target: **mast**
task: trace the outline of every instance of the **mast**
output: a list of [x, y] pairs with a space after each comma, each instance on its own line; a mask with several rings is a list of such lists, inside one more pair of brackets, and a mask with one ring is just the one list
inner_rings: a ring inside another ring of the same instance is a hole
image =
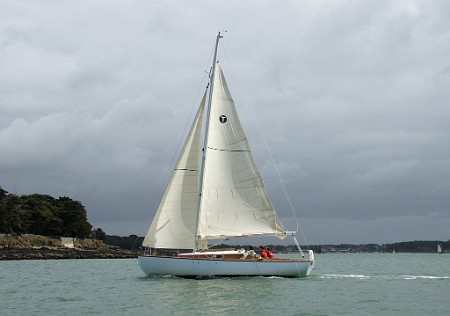
[[215, 48], [213, 58], [213, 62], [211, 75], [210, 80], [210, 87], [208, 101], [207, 106], [206, 125], [204, 142], [202, 158], [201, 163], [200, 177], [199, 190], [199, 199], [197, 212], [196, 227], [196, 234], [195, 251], [197, 251], [199, 245], [198, 243], [200, 239], [199, 230], [199, 225], [200, 213], [202, 201], [202, 195], [204, 179], [204, 175], [206, 154], [208, 138], [209, 128], [209, 124], [211, 108], [212, 98], [214, 87], [215, 69], [216, 71], [217, 56], [219, 41], [223, 37], [220, 32], [219, 32], [216, 38]]

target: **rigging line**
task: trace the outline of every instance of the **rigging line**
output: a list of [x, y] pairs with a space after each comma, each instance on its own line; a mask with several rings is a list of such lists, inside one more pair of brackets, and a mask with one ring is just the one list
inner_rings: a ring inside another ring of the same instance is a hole
[[198, 170], [189, 169], [185, 168], [176, 168], [173, 170], [182, 171], [186, 171], [197, 172], [198, 174]]
[[[157, 204], [161, 200], [156, 197], [161, 197], [169, 178], [173, 170], [175, 170], [175, 165], [177, 157], [184, 140], [186, 132], [189, 127], [189, 124], [197, 106], [199, 98], [202, 95], [201, 92], [205, 87], [205, 82], [209, 82], [209, 71], [206, 70], [211, 62], [213, 55], [213, 51], [211, 51], [207, 62], [204, 68], [205, 70], [194, 100], [191, 106], [190, 113], [184, 125], [183, 130], [176, 146], [176, 150], [175, 150], [162, 181], [159, 181], [160, 185], [157, 191], [155, 191], [151, 198], [152, 204], [151, 202], [150, 210], [154, 210], [158, 206]], [[145, 227], [150, 222], [151, 224], [152, 215], [150, 211], [146, 220], [142, 222], [141, 226], [139, 229], [139, 234], [143, 231], [143, 227]], [[134, 248], [137, 238], [133, 244]]]
[[225, 149], [213, 148], [208, 146], [207, 148], [211, 150], [217, 151], [230, 152], [250, 152], [249, 150], [245, 150], [235, 149], [236, 150]]
[[[271, 162], [273, 165], [280, 182], [283, 192], [288, 203], [296, 223], [296, 231], [300, 231], [303, 239], [308, 246], [309, 247], [307, 240], [302, 227], [299, 222], [292, 203], [278, 168], [275, 162], [271, 151], [268, 145], [267, 141], [255, 112], [253, 105], [248, 95], [243, 88], [244, 92], [243, 94], [247, 100], [247, 101], [250, 106], [251, 111], [256, 121], [258, 129], [270, 158]], [[228, 54], [226, 47], [226, 45], [222, 45], [222, 49], [224, 53], [230, 61], [231, 67], [231, 71], [232, 75], [236, 78], [239, 83], [237, 86], [241, 86], [244, 87], [244, 83], [241, 81], [239, 76], [235, 76], [233, 69], [235, 68], [233, 59], [231, 58], [231, 54]]]

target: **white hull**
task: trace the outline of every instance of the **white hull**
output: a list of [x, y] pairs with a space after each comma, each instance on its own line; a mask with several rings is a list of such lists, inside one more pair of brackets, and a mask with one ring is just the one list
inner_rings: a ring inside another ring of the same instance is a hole
[[314, 264], [314, 260], [285, 260], [281, 261], [259, 260], [230, 260], [198, 259], [175, 257], [145, 256], [138, 256], [139, 265], [146, 275], [169, 275], [185, 277], [199, 277], [222, 276], [270, 276], [293, 277], [303, 277], [309, 275]]

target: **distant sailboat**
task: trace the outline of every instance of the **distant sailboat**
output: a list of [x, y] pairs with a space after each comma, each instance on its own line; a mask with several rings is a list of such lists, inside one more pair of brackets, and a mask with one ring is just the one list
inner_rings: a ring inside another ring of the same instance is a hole
[[442, 251], [441, 244], [438, 244], [437, 247], [437, 253], [442, 253]]
[[[314, 253], [310, 250], [303, 252], [295, 237], [295, 232], [287, 231], [281, 222], [268, 195], [251, 153], [250, 148], [221, 68], [217, 60], [218, 43], [222, 37], [219, 32], [216, 40], [210, 81], [165, 192], [142, 245], [145, 247], [145, 253], [138, 258], [140, 266], [147, 275], [170, 275], [186, 277], [225, 276], [273, 276], [296, 277], [309, 275], [314, 264]], [[266, 259], [260, 258], [251, 250], [238, 249], [216, 250], [208, 248], [208, 240], [244, 237], [264, 237], [275, 236], [282, 239], [291, 235], [299, 250], [299, 259], [281, 258]], [[204, 134], [202, 128], [204, 113], [206, 126]]]

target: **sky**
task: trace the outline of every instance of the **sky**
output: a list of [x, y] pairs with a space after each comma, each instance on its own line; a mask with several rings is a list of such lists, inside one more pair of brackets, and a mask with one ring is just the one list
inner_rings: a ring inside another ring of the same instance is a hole
[[111, 234], [144, 236], [157, 207], [174, 160], [174, 156], [202, 94], [217, 32], [224, 32], [219, 58], [266, 186], [285, 226], [294, 229], [292, 213], [275, 170], [279, 173], [301, 225], [300, 243], [314, 244], [363, 243], [386, 243], [414, 240], [450, 240], [450, 1], [386, 1], [224, 1], [101, 1], [27, 1], [5, 0], [0, 2], [0, 186], [10, 193], [19, 195], [36, 193], [70, 197], [83, 203], [86, 208], [89, 222]]

